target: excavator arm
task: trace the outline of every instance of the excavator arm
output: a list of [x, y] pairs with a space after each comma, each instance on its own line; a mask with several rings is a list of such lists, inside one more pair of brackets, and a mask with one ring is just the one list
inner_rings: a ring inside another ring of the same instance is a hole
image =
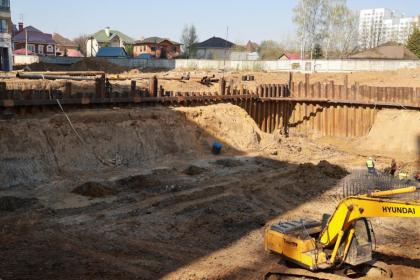
[[345, 258], [351, 245], [355, 232], [354, 226], [356, 221], [363, 219], [377, 217], [420, 217], [420, 203], [388, 199], [389, 196], [408, 193], [417, 192], [417, 187], [406, 188], [372, 193], [373, 194], [350, 197], [342, 201], [338, 206], [321, 233], [319, 239], [319, 244], [324, 248], [333, 248], [332, 253], [328, 263], [335, 264], [339, 250], [342, 245], [342, 240], [344, 237], [344, 258]]

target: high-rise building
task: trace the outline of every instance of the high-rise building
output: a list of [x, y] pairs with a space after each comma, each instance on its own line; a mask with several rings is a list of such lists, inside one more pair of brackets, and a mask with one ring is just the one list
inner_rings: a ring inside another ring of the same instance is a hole
[[13, 67], [12, 65], [13, 61], [12, 54], [12, 45], [11, 41], [13, 28], [11, 20], [10, 4], [10, 0], [0, 0], [0, 71], [11, 71]]
[[375, 9], [360, 10], [359, 33], [359, 46], [364, 49], [372, 48], [389, 41], [393, 41], [404, 44], [407, 40], [412, 31], [414, 26], [419, 26], [419, 16], [415, 17], [405, 17], [404, 14], [397, 11], [384, 8], [379, 8]]

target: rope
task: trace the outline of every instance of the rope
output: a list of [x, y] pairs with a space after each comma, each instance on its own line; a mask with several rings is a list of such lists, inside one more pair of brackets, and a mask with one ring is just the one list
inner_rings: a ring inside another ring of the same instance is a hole
[[[64, 110], [59, 99], [56, 99], [56, 101], [59, 107], [63, 113], [69, 124], [71, 128], [83, 146], [86, 147], [86, 143], [84, 140], [77, 131], [73, 125], [70, 119]], [[103, 159], [92, 150], [92, 153], [98, 161], [104, 165], [109, 166], [115, 166], [115, 164], [111, 164], [110, 162]]]

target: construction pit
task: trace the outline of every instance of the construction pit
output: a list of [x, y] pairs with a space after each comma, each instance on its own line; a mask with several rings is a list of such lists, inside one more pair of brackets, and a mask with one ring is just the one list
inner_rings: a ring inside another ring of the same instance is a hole
[[[264, 231], [271, 223], [305, 217], [320, 220], [323, 214], [333, 212], [342, 197], [341, 182], [355, 170], [364, 168], [367, 157], [374, 156], [379, 170], [386, 169], [394, 157], [402, 169], [413, 172], [419, 169], [420, 110], [385, 108], [380, 109], [366, 135], [357, 137], [339, 137], [311, 134], [291, 130], [287, 138], [282, 128], [267, 132], [242, 105], [225, 103], [188, 106], [168, 105], [113, 106], [85, 108], [65, 107], [66, 116], [61, 110], [35, 110], [0, 121], [0, 183], [1, 240], [0, 279], [260, 279], [273, 268], [286, 268], [278, 256], [264, 252]], [[388, 264], [396, 279], [420, 279], [420, 230], [417, 219], [375, 218], [373, 222], [377, 243], [374, 258]], [[223, 145], [221, 155], [211, 154], [214, 141]], [[255, 75], [268, 80], [277, 74], [268, 73]], [[376, 279], [368, 275], [358, 279]]]

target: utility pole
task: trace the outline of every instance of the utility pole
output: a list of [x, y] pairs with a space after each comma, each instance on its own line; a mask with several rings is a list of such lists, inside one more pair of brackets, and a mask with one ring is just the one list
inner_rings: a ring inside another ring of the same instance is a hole
[[28, 55], [28, 36], [26, 28], [25, 30], [25, 53], [27, 57]]
[[226, 60], [227, 52], [227, 47], [228, 41], [227, 43], [229, 36], [229, 26], [227, 26], [226, 37], [226, 43], [225, 50], [224, 59], [223, 74], [223, 79], [224, 77], [226, 69], [225, 71]]

